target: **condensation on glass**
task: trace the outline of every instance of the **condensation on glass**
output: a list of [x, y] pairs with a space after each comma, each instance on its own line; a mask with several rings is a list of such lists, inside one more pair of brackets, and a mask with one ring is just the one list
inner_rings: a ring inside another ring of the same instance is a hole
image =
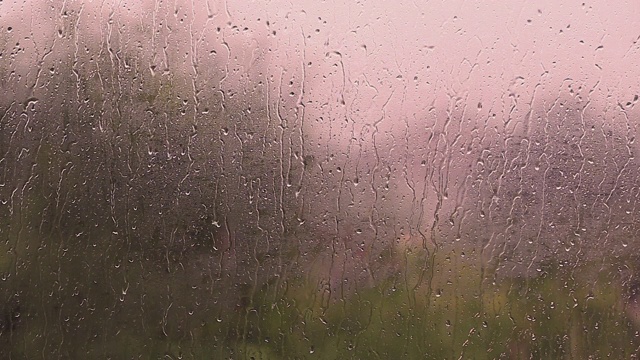
[[638, 151], [640, 75], [640, 5], [634, 2], [530, 3], [335, 1], [141, 1], [63, 2], [0, 0], [0, 358], [253, 358], [630, 358], [638, 355], [640, 322], [638, 246], [640, 185]]

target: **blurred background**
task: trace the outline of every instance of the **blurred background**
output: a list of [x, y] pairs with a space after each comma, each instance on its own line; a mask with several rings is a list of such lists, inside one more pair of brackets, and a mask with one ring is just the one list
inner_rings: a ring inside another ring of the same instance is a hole
[[640, 75], [640, 2], [516, 2], [254, 1], [196, 0], [189, 2], [0, 0], [0, 359], [111, 358], [215, 359], [474, 358], [636, 358], [640, 350], [639, 175], [638, 150]]

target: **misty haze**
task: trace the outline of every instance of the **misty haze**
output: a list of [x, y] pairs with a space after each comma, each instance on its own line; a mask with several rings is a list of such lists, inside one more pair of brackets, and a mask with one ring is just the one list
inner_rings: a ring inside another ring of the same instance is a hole
[[448, 2], [217, 1], [0, 1], [0, 359], [101, 358], [287, 359], [400, 358], [636, 358], [640, 347], [639, 250], [640, 148], [638, 144], [640, 77], [640, 4], [619, 2], [518, 3]]

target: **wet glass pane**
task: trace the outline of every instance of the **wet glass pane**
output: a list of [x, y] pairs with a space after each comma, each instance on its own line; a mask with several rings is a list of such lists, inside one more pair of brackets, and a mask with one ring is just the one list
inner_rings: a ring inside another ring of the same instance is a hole
[[546, 2], [228, 1], [31, 1], [0, 0], [0, 359], [130, 359], [283, 359], [412, 358], [544, 359], [635, 358], [640, 353], [639, 176], [638, 146], [640, 77], [640, 4], [633, 2]]

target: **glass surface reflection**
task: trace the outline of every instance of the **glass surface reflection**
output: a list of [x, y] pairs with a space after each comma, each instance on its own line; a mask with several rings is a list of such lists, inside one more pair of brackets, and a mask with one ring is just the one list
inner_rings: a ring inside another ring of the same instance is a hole
[[640, 324], [638, 246], [638, 88], [638, 4], [516, 4], [344, 2], [224, 1], [164, 2], [0, 1], [0, 342], [0, 358], [236, 358], [259, 359], [300, 358], [637, 358]]

